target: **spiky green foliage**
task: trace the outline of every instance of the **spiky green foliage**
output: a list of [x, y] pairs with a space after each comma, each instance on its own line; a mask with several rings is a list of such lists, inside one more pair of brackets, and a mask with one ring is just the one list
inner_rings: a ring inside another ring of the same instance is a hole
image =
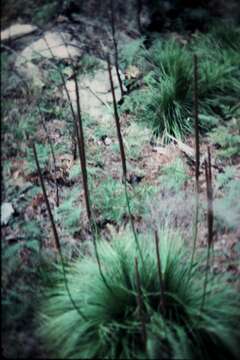
[[163, 175], [161, 177], [161, 183], [165, 189], [171, 190], [176, 192], [180, 191], [183, 187], [183, 186], [189, 178], [189, 177], [186, 172], [183, 161], [180, 159], [176, 159], [175, 161], [163, 167], [162, 171]]
[[145, 54], [146, 50], [144, 46], [144, 42], [145, 38], [143, 37], [138, 39], [133, 40], [128, 44], [123, 45], [120, 49], [120, 63], [123, 68], [127, 68], [127, 67], [132, 65], [143, 66], [144, 62], [144, 57], [143, 55]]
[[80, 230], [80, 217], [82, 209], [80, 204], [79, 193], [79, 186], [73, 188], [70, 195], [66, 198], [64, 200], [56, 210], [56, 220], [60, 223], [63, 230], [67, 232], [68, 234], [73, 235]]
[[239, 133], [240, 127], [240, 121], [237, 121], [237, 119], [233, 119], [235, 120], [230, 123], [228, 123], [228, 126], [220, 126], [212, 131], [210, 134], [210, 141], [218, 147], [217, 154], [217, 156], [221, 159], [233, 159], [239, 155], [240, 149], [240, 137]]
[[[10, 358], [25, 358], [29, 357], [32, 350], [28, 344], [30, 335], [33, 330], [32, 325], [32, 321], [36, 303], [36, 299], [39, 294], [40, 277], [38, 273], [39, 265], [41, 260], [40, 243], [43, 233], [37, 221], [30, 220], [26, 221], [20, 220], [17, 223], [12, 220], [10, 225], [16, 236], [6, 236], [2, 233], [1, 249], [2, 271], [1, 278], [2, 282], [1, 301], [2, 309], [1, 309], [3, 348], [3, 357]], [[26, 327], [26, 323], [28, 323], [28, 327], [25, 332], [19, 330]]]
[[226, 174], [225, 180], [222, 175], [222, 179], [219, 175], [217, 181], [220, 182], [222, 193], [223, 193], [221, 197], [215, 200], [214, 206], [214, 210], [216, 215], [216, 226], [221, 229], [237, 229], [239, 225], [240, 219], [240, 205], [238, 199], [239, 198], [240, 186], [239, 180], [235, 179], [232, 179], [233, 175], [229, 169]]
[[84, 359], [103, 358], [107, 359], [119, 358], [126, 359], [135, 358], [210, 359], [214, 356], [220, 359], [237, 358], [238, 354], [237, 342], [239, 335], [237, 328], [239, 317], [239, 298], [232, 288], [228, 288], [224, 278], [216, 277], [210, 279], [207, 289], [205, 306], [200, 313], [204, 277], [204, 273], [200, 267], [202, 263], [195, 263], [192, 269], [189, 268], [189, 255], [185, 253], [179, 235], [165, 228], [160, 231], [160, 254], [165, 293], [165, 308], [160, 307], [160, 289], [155, 245], [152, 237], [143, 237], [139, 239], [144, 257], [144, 267], [139, 259], [139, 271], [141, 284], [143, 309], [147, 336], [146, 348], [142, 341], [142, 330], [137, 299], [138, 294], [136, 276], [134, 265], [135, 258], [139, 256], [134, 240], [130, 235], [126, 233], [116, 237], [112, 242], [101, 241], [98, 246], [103, 271], [107, 282], [111, 286], [111, 291], [106, 287], [99, 273], [97, 264], [92, 251], [86, 257], [80, 257], [68, 271], [69, 284], [74, 299], [88, 320], [80, 318], [72, 306], [66, 293], [60, 271], [54, 288], [49, 289], [41, 307], [39, 333], [45, 340], [53, 356], [63, 358], [79, 358]]
[[[126, 197], [123, 183], [118, 178], [117, 180], [110, 177], [100, 183], [93, 191], [94, 206], [97, 212], [103, 220], [115, 222], [123, 221], [124, 217], [129, 216], [126, 201]], [[128, 196], [130, 201], [132, 214], [134, 216], [140, 216], [144, 214], [147, 210], [146, 202], [158, 191], [151, 185], [140, 184], [135, 188], [128, 186]]]
[[194, 52], [199, 58], [199, 96], [200, 124], [203, 129], [208, 129], [216, 125], [216, 119], [210, 116], [221, 113], [220, 109], [223, 105], [232, 107], [237, 104], [240, 90], [239, 45], [240, 41], [239, 28], [230, 28], [224, 33], [224, 28], [218, 27], [206, 34], [196, 35], [188, 45], [182, 45], [176, 40], [156, 40], [149, 50], [145, 52], [144, 56], [149, 64], [148, 71], [144, 78], [144, 87], [131, 93], [123, 106], [123, 110], [134, 113], [137, 119], [148, 124], [165, 138], [166, 133], [176, 136], [182, 136], [192, 131], [193, 97], [193, 65], [192, 56]]

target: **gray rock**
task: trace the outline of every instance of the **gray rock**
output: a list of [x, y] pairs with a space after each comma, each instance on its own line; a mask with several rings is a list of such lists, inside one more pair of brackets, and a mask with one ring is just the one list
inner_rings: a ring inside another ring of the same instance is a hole
[[14, 213], [14, 209], [11, 203], [6, 202], [1, 204], [1, 225], [7, 225], [11, 217]]
[[37, 30], [38, 28], [35, 26], [34, 26], [27, 24], [15, 24], [2, 31], [1, 32], [1, 40], [2, 42], [6, 42], [10, 40], [14, 40], [21, 37], [31, 34]]
[[74, 58], [81, 55], [81, 52], [79, 48], [79, 44], [75, 41], [71, 41], [70, 35], [67, 33], [52, 32], [48, 31], [41, 38], [25, 48], [20, 55], [19, 61], [31, 61], [37, 57], [42, 57], [50, 59], [54, 57], [58, 59], [65, 59]]
[[[109, 76], [106, 63], [103, 61], [101, 61], [101, 65], [99, 69], [95, 71], [94, 75], [89, 74], [82, 76], [79, 82], [81, 108], [84, 113], [86, 113], [98, 121], [109, 119], [113, 118], [112, 96], [110, 87]], [[76, 100], [75, 85], [73, 80], [69, 80], [66, 84], [71, 99], [73, 104], [74, 109], [76, 110]], [[116, 68], [113, 67], [112, 72], [114, 87], [117, 101], [121, 100], [121, 93], [119, 84], [117, 76]], [[64, 98], [67, 99], [67, 96], [64, 91]]]
[[43, 76], [40, 67], [33, 63], [33, 60], [40, 59], [51, 59], [54, 57], [57, 59], [67, 59], [71, 58], [73, 59], [81, 55], [81, 51], [77, 42], [71, 41], [69, 33], [65, 33], [53, 32], [47, 31], [41, 38], [25, 48], [19, 55], [16, 60], [15, 65], [18, 71], [23, 77], [32, 82], [33, 88], [37, 89], [41, 89], [44, 85]]

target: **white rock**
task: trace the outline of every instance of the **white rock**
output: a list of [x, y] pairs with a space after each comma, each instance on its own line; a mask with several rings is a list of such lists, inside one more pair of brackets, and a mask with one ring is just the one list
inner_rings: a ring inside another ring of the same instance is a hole
[[112, 141], [108, 136], [104, 141], [104, 144], [107, 146], [111, 145]]
[[15, 24], [2, 31], [1, 32], [1, 40], [2, 42], [11, 40], [31, 34], [37, 30], [38, 28], [35, 26], [34, 26], [27, 24]]
[[14, 213], [14, 210], [11, 203], [6, 202], [1, 204], [1, 225], [7, 225], [11, 217]]
[[[83, 112], [88, 114], [92, 117], [98, 121], [108, 118], [109, 119], [113, 117], [112, 95], [110, 86], [108, 70], [105, 62], [101, 62], [100, 69], [96, 70], [94, 75], [90, 75], [88, 74], [81, 77], [79, 82], [80, 96], [81, 108]], [[69, 80], [66, 84], [74, 108], [76, 111], [76, 101], [75, 84], [73, 80]], [[121, 93], [115, 66], [112, 71], [113, 80], [116, 98], [118, 102], [121, 98]], [[64, 91], [64, 98], [67, 99], [67, 96]]]
[[21, 53], [17, 63], [25, 61], [31, 61], [37, 57], [51, 58], [55, 57], [58, 59], [65, 59], [74, 58], [81, 55], [81, 50], [77, 47], [78, 43], [74, 41], [71, 41], [69, 33], [47, 32], [41, 38], [25, 48]]
[[[18, 71], [23, 77], [32, 82], [33, 88], [37, 90], [38, 89], [40, 90], [44, 85], [43, 78], [39, 67], [33, 63], [33, 60], [37, 58], [41, 59], [42, 57], [50, 59], [54, 57], [60, 59], [75, 58], [76, 56], [80, 56], [81, 52], [79, 48], [75, 47], [78, 45], [76, 42], [70, 41], [70, 35], [66, 33], [46, 32], [41, 38], [25, 48], [19, 55], [16, 60], [15, 65]], [[50, 52], [49, 47], [51, 50]]]

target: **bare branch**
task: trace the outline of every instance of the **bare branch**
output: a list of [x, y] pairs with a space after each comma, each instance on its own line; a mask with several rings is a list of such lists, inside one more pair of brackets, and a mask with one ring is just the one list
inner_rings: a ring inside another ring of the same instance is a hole
[[155, 232], [155, 242], [156, 246], [157, 262], [158, 268], [159, 282], [161, 294], [160, 299], [160, 307], [163, 311], [164, 312], [166, 308], [165, 299], [165, 295], [164, 293], [165, 289], [163, 277], [162, 270], [160, 255], [159, 246], [159, 238], [157, 230]]
[[120, 77], [119, 63], [118, 46], [116, 38], [116, 34], [115, 23], [116, 23], [114, 5], [114, 0], [111, 0], [111, 23], [112, 37], [114, 48], [114, 56], [115, 64], [117, 75], [118, 80], [121, 92], [121, 96], [123, 97], [124, 95], [124, 91], [121, 76]]
[[195, 214], [193, 226], [193, 247], [190, 265], [189, 271], [190, 269], [190, 272], [193, 264], [195, 254], [198, 235], [199, 205], [199, 178], [200, 170], [199, 172], [200, 164], [200, 157], [199, 134], [199, 125], [198, 102], [198, 60], [196, 55], [195, 54], [193, 58], [194, 64], [194, 115], [195, 123], [194, 121], [195, 127]]
[[208, 145], [208, 161], [206, 175], [207, 187], [207, 191], [208, 211], [208, 216], [207, 214], [208, 222], [208, 246], [211, 247], [213, 243], [213, 218], [214, 220], [213, 211], [213, 192], [212, 179], [212, 175], [211, 156], [210, 148]]
[[121, 159], [123, 176], [123, 180], [125, 192], [126, 201], [128, 209], [128, 211], [130, 219], [131, 226], [136, 244], [142, 261], [144, 267], [144, 262], [142, 253], [138, 239], [137, 233], [135, 227], [132, 214], [131, 211], [129, 198], [127, 188], [127, 169], [125, 153], [122, 135], [121, 132], [120, 120], [119, 118], [115, 93], [112, 76], [109, 55], [107, 58], [109, 77], [111, 88], [111, 92], [112, 94], [114, 111], [115, 123], [117, 131], [117, 135], [119, 144]]
[[146, 330], [145, 318], [143, 306], [142, 293], [140, 276], [138, 268], [138, 261], [136, 257], [135, 258], [135, 271], [136, 277], [137, 295], [137, 303], [138, 307], [139, 317], [141, 324], [141, 330], [142, 340], [146, 348], [147, 337]]
[[195, 129], [195, 155], [196, 157], [195, 172], [196, 188], [199, 193], [199, 176], [200, 158], [200, 154], [199, 135], [199, 118], [198, 101], [199, 103], [198, 94], [198, 60], [196, 55], [195, 54], [193, 58], [194, 60], [194, 109]]
[[68, 284], [64, 262], [59, 238], [55, 222], [52, 213], [45, 186], [40, 166], [38, 159], [36, 148], [34, 142], [32, 145], [35, 160], [39, 177], [44, 197], [47, 208], [48, 213], [50, 220], [54, 236], [56, 249], [57, 249], [60, 256], [62, 267], [64, 279], [65, 287], [68, 294], [70, 300], [73, 306], [80, 316], [85, 320], [88, 320], [85, 316], [80, 310], [72, 297]]

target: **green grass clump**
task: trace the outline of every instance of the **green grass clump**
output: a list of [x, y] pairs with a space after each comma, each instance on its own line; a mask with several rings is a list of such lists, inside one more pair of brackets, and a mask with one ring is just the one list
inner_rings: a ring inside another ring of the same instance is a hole
[[82, 211], [80, 204], [79, 195], [79, 188], [77, 187], [78, 188], [73, 188], [70, 195], [62, 201], [60, 205], [56, 210], [56, 219], [61, 225], [61, 226], [66, 233], [73, 235], [77, 232], [79, 231], [79, 227], [81, 211]]
[[240, 221], [240, 205], [239, 201], [240, 185], [239, 180], [230, 178], [230, 176], [234, 174], [233, 171], [231, 174], [231, 168], [227, 168], [224, 179], [223, 174], [218, 174], [217, 181], [222, 185], [221, 189], [223, 193], [221, 197], [216, 199], [214, 205], [214, 209], [216, 220], [216, 225], [218, 229], [223, 230], [223, 229], [228, 230], [235, 230], [238, 228]]
[[175, 161], [163, 167], [161, 179], [161, 184], [165, 189], [174, 191], [175, 192], [181, 191], [184, 185], [189, 179], [189, 177], [186, 172], [183, 161], [180, 159], [176, 159]]
[[237, 121], [234, 121], [230, 123], [228, 123], [228, 126], [220, 126], [212, 131], [209, 136], [211, 142], [218, 147], [217, 152], [216, 150], [217, 157], [221, 159], [222, 160], [232, 160], [238, 156], [240, 152], [240, 132], [239, 134], [240, 126], [240, 122], [235, 119]]
[[[123, 221], [128, 215], [128, 212], [125, 193], [124, 186], [120, 179], [115, 179], [108, 177], [97, 186], [93, 191], [94, 206], [95, 210], [99, 215], [102, 220], [119, 223]], [[134, 216], [139, 216], [143, 215], [146, 210], [146, 205], [147, 199], [154, 195], [158, 191], [152, 186], [148, 186], [144, 184], [140, 184], [134, 188], [128, 185], [128, 193], [132, 214]]]
[[168, 133], [178, 138], [192, 132], [193, 128], [193, 54], [197, 54], [199, 66], [198, 70], [199, 76], [198, 86], [200, 125], [203, 130], [208, 130], [216, 125], [215, 121], [211, 122], [209, 117], [221, 113], [221, 106], [227, 106], [234, 107], [238, 101], [240, 88], [239, 46], [240, 42], [239, 29], [231, 27], [225, 32], [224, 27], [215, 27], [207, 34], [195, 35], [189, 44], [183, 45], [176, 40], [158, 40], [154, 41], [151, 48], [143, 54], [149, 65], [144, 68], [149, 69], [143, 78], [144, 85], [141, 89], [133, 91], [123, 105], [123, 110], [133, 113], [138, 120], [149, 124], [155, 132], [160, 134], [165, 141]]
[[128, 44], [123, 45], [120, 49], [120, 61], [121, 67], [126, 68], [132, 65], [138, 66], [141, 68], [144, 64], [144, 55], [146, 52], [144, 45], [145, 38], [141, 36], [141, 38], [133, 40]]
[[[205, 304], [200, 312], [201, 307], [205, 274], [201, 266], [202, 262], [196, 262], [191, 270], [189, 267], [190, 257], [183, 249], [183, 244], [178, 234], [165, 228], [159, 232], [161, 265], [164, 287], [164, 307], [160, 306], [160, 291], [156, 251], [153, 237], [139, 237], [142, 252], [144, 256], [144, 267], [140, 260], [134, 239], [127, 232], [115, 237], [112, 242], [102, 241], [98, 245], [101, 264], [105, 280], [111, 290], [106, 286], [99, 272], [93, 249], [88, 255], [78, 258], [68, 271], [68, 282], [74, 299], [86, 318], [81, 318], [73, 308], [65, 290], [61, 272], [59, 271], [55, 286], [49, 289], [42, 303], [38, 326], [40, 336], [44, 338], [53, 357], [91, 359], [97, 358], [110, 359], [156, 358], [161, 359], [171, 358], [176, 359], [212, 359], [213, 355], [220, 359], [238, 359], [238, 345], [239, 298], [234, 290], [228, 287], [222, 275], [211, 277], [208, 284]], [[139, 317], [139, 294], [134, 264], [136, 256], [139, 260], [139, 269], [143, 318], [145, 323], [147, 338], [146, 345], [142, 340], [142, 321]]]

